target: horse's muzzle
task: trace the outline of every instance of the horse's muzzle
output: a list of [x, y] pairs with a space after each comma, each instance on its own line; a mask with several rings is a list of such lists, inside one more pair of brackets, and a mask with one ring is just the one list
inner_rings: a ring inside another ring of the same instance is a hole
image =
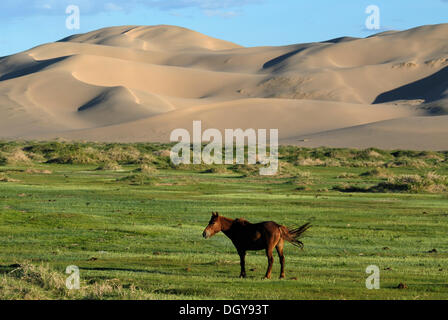
[[204, 231], [202, 235], [205, 239], [209, 238], [209, 235], [207, 231]]

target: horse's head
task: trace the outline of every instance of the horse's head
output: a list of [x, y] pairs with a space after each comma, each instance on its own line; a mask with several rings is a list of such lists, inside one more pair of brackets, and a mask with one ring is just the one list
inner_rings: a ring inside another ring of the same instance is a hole
[[212, 215], [208, 225], [207, 226], [204, 230], [203, 232], [203, 236], [205, 239], [209, 238], [217, 233], [221, 231], [222, 226], [221, 225], [220, 217], [218, 213], [219, 212], [212, 212]]

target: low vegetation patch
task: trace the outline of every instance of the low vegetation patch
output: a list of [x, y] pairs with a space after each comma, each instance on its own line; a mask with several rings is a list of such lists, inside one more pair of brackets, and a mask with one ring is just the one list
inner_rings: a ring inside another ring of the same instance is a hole
[[353, 173], [350, 173], [344, 172], [340, 174], [336, 177], [339, 179], [352, 179], [357, 177], [357, 175]]
[[125, 182], [131, 185], [152, 185], [156, 184], [160, 181], [158, 178], [151, 175], [146, 174], [142, 173], [137, 173], [139, 174], [133, 174], [120, 178], [117, 179], [118, 182]]
[[261, 167], [261, 165], [256, 165], [240, 164], [236, 164], [231, 166], [230, 165], [229, 169], [238, 174], [240, 174], [244, 177], [256, 176], [259, 175], [259, 171]]
[[29, 168], [25, 170], [25, 173], [32, 174], [52, 174], [52, 172], [51, 170], [43, 169]]
[[155, 167], [147, 164], [146, 164], [139, 165], [141, 166], [134, 171], [139, 172], [146, 175], [149, 175], [157, 173], [158, 171]]
[[31, 160], [23, 150], [19, 148], [15, 148], [10, 152], [5, 155], [4, 155], [6, 164], [16, 165], [19, 164], [27, 164], [31, 162]]
[[98, 170], [113, 171], [117, 171], [122, 170], [122, 167], [116, 162], [108, 161], [100, 165], [97, 169]]
[[227, 174], [229, 172], [225, 166], [211, 166], [211, 167], [201, 172], [205, 173], [222, 174]]
[[367, 187], [367, 186], [344, 184], [336, 186], [332, 189], [343, 192], [382, 192], [380, 193], [392, 192], [429, 193], [442, 193], [448, 191], [448, 180], [446, 176], [441, 176], [434, 172], [430, 172], [424, 175], [411, 174], [391, 176], [385, 181], [373, 186]]
[[0, 182], [19, 182], [20, 180], [12, 178], [3, 173], [0, 173]]
[[430, 172], [425, 175], [403, 175], [391, 177], [385, 182], [383, 182], [372, 188], [377, 192], [392, 192], [399, 191], [410, 192], [414, 193], [423, 192], [438, 193], [447, 191], [448, 185], [448, 181], [446, 176], [441, 176], [433, 172]]
[[47, 264], [33, 264], [29, 262], [25, 262], [20, 264], [11, 265], [12, 270], [0, 275], [0, 300], [37, 300], [60, 299], [141, 299], [152, 298], [151, 295], [137, 289], [132, 285], [128, 285], [124, 286], [119, 279], [111, 279], [87, 281], [81, 279], [80, 288], [75, 290], [67, 289], [66, 284], [67, 275], [61, 272], [55, 271]]
[[[0, 166], [9, 165], [38, 163], [75, 164], [95, 164], [99, 166], [105, 163], [116, 163], [120, 165], [140, 165], [145, 164], [153, 166], [157, 169], [167, 169], [173, 167], [170, 160], [170, 149], [174, 144], [143, 143], [123, 144], [118, 143], [68, 142], [56, 141], [52, 142], [0, 142]], [[308, 167], [397, 168], [416, 168], [423, 169], [448, 167], [448, 152], [439, 152], [411, 151], [403, 150], [387, 151], [371, 148], [362, 150], [342, 148], [307, 148], [292, 146], [279, 146], [279, 175], [294, 175], [297, 168]], [[251, 169], [247, 169], [242, 165], [230, 165], [217, 165], [217, 167], [224, 167], [235, 172], [250, 175]], [[191, 166], [187, 165], [175, 166], [179, 169], [202, 171], [212, 168], [205, 164]]]
[[383, 168], [375, 168], [361, 174], [360, 176], [363, 177], [369, 177], [384, 178], [388, 178], [392, 176], [393, 174]]

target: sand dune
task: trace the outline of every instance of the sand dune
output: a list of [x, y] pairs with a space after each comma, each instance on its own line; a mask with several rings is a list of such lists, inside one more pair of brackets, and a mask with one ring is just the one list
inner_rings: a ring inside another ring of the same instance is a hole
[[395, 149], [397, 145], [408, 145], [412, 144], [412, 149], [419, 150], [446, 150], [447, 130], [446, 132], [448, 116], [427, 117], [414, 117], [403, 118], [387, 120], [361, 125], [322, 132], [285, 139], [284, 143], [293, 142], [301, 146], [308, 147], [312, 147], [326, 145], [330, 145], [334, 147], [343, 147], [347, 145], [357, 148], [366, 148], [373, 145], [380, 148], [387, 149]]
[[370, 147], [422, 149], [448, 149], [448, 83], [448, 24], [421, 27], [403, 31], [387, 32], [365, 38], [343, 37], [326, 41], [285, 46], [247, 48], [183, 28], [171, 26], [130, 26], [112, 27], [73, 36], [0, 59], [0, 139], [51, 139], [60, 137], [77, 140], [116, 141], [168, 141], [171, 130], [179, 127], [190, 129], [193, 120], [202, 120], [204, 128], [279, 128], [280, 142], [309, 146]]
[[[97, 128], [63, 133], [62, 137], [69, 139], [78, 139], [89, 140], [96, 139], [102, 141], [122, 141], [126, 142], [137, 141], [165, 141], [171, 131], [177, 128], [185, 128], [192, 133], [192, 121], [202, 119], [202, 129], [215, 128], [223, 131], [227, 128], [279, 128], [279, 139], [288, 140], [298, 134], [311, 134], [326, 130], [365, 124], [367, 119], [375, 121], [413, 115], [417, 112], [406, 107], [395, 107], [390, 105], [372, 106], [337, 102], [306, 100], [278, 99], [262, 99], [243, 99], [214, 103], [176, 110], [132, 122]], [[326, 117], [321, 117], [323, 112]]]

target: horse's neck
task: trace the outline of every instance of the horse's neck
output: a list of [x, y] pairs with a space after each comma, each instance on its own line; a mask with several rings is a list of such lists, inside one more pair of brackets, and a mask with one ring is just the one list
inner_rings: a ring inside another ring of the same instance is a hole
[[222, 217], [221, 224], [221, 230], [224, 234], [230, 238], [232, 238], [232, 228], [234, 220], [229, 218]]
[[246, 227], [250, 224], [249, 222], [243, 219], [235, 219], [223, 218], [226, 219], [222, 221], [222, 229], [221, 229], [224, 234], [235, 243], [234, 241], [238, 241], [245, 233], [244, 231]]

